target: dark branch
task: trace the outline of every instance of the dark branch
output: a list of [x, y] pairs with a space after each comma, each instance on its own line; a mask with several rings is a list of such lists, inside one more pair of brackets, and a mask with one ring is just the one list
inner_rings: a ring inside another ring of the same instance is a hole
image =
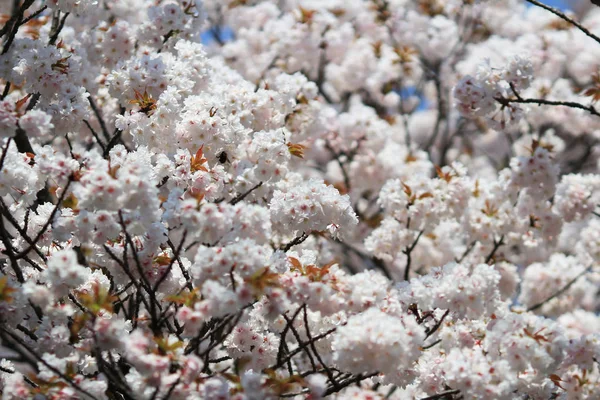
[[540, 308], [544, 305], [550, 301], [566, 292], [576, 281], [586, 274], [592, 270], [592, 266], [590, 266], [576, 276], [570, 281], [562, 288], [558, 291], [546, 299], [535, 305], [528, 308], [527, 311], [534, 311]]
[[596, 41], [596, 42], [600, 43], [600, 37], [595, 35], [582, 25], [565, 14], [559, 10], [555, 8], [549, 6], [537, 0], [525, 0], [530, 3], [546, 10], [552, 13], [562, 19], [568, 22], [577, 28], [589, 37]]

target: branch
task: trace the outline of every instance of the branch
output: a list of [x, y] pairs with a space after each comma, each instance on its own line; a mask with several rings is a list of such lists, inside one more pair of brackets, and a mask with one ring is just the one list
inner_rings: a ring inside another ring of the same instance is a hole
[[[208, 365], [209, 356], [211, 351], [220, 344], [222, 343], [223, 338], [229, 336], [233, 330], [237, 325], [241, 319], [244, 314], [245, 309], [253, 305], [253, 303], [238, 311], [237, 315], [232, 315], [231, 318], [218, 329], [215, 329], [211, 334], [216, 332], [220, 333], [214, 342], [205, 350], [199, 355], [206, 358], [206, 365]], [[234, 321], [233, 322], [226, 332], [222, 330], [230, 321]]]
[[88, 101], [96, 117], [101, 128], [101, 130], [106, 140], [109, 141], [111, 139], [105, 122], [101, 114], [99, 109], [95, 103], [91, 95], [91, 93], [88, 97]]
[[16, 257], [14, 251], [9, 235], [5, 228], [3, 219], [0, 215], [0, 238], [3, 243], [5, 248], [5, 252], [9, 258], [11, 267], [16, 275], [17, 279], [20, 283], [24, 283], [25, 281], [23, 273], [19, 265]]
[[447, 316], [449, 314], [450, 310], [448, 309], [442, 316], [438, 322], [430, 329], [426, 332], [426, 335], [425, 340], [431, 336], [439, 329], [442, 324], [444, 320]]
[[10, 29], [10, 32], [2, 51], [2, 54], [6, 54], [9, 50], [16, 36], [19, 29], [22, 24], [24, 14], [27, 9], [32, 6], [35, 0], [26, 0], [11, 18], [5, 25], [0, 32], [0, 37], [4, 36]]
[[591, 271], [592, 266], [590, 266], [576, 276], [570, 281], [561, 289], [546, 299], [535, 305], [528, 308], [527, 311], [534, 311], [541, 307], [548, 302], [561, 295], [567, 291], [576, 281], [587, 273]]
[[322, 367], [324, 368], [329, 379], [334, 388], [338, 389], [338, 383], [333, 375], [333, 373], [327, 365], [323, 360], [317, 350], [315, 343], [311, 338], [311, 333], [310, 335], [308, 316], [307, 306], [305, 303], [303, 306], [304, 322], [306, 334], [309, 341], [312, 351], [317, 358]]
[[458, 390], [448, 390], [434, 395], [419, 399], [422, 400], [429, 400], [446, 399], [451, 400], [455, 394], [459, 394], [461, 392]]
[[[138, 255], [138, 250], [133, 241], [133, 239], [127, 230], [126, 224], [123, 215], [122, 210], [118, 211], [119, 220], [125, 239], [125, 250], [127, 249], [128, 244], [131, 249], [134, 260], [142, 285], [149, 297], [150, 303], [150, 308], [149, 310], [151, 318], [151, 324], [152, 330], [156, 333], [159, 327], [158, 324], [157, 307], [161, 309], [159, 302], [156, 297], [156, 293], [152, 290], [152, 286], [146, 276]], [[124, 253], [124, 260], [126, 260], [125, 252]]]
[[411, 254], [418, 242], [424, 231], [422, 229], [417, 236], [417, 237], [410, 247], [407, 247], [403, 252], [407, 257], [407, 261], [404, 273], [404, 280], [407, 281], [409, 280], [409, 276], [412, 259]]
[[593, 115], [600, 117], [600, 113], [592, 106], [586, 106], [582, 104], [576, 102], [566, 101], [557, 101], [542, 99], [522, 98], [513, 88], [513, 92], [517, 98], [511, 99], [500, 97], [494, 99], [504, 106], [508, 106], [510, 103], [527, 104], [547, 105], [554, 106], [562, 106], [571, 108], [580, 109], [588, 112]]
[[360, 374], [356, 376], [350, 378], [338, 384], [338, 387], [332, 387], [325, 391], [323, 397], [327, 396], [331, 394], [336, 393], [352, 384], [361, 382], [362, 381], [374, 377], [380, 374], [376, 372], [366, 375]]
[[[171, 248], [177, 261], [182, 274], [186, 280], [186, 286], [189, 290], [190, 292], [193, 291], [193, 286], [191, 278], [188, 272], [185, 268], [181, 260], [180, 256], [180, 252], [181, 251], [177, 252], [175, 246], [171, 240], [167, 238], [167, 243]], [[187, 251], [189, 249], [189, 245], [188, 247], [183, 251]]]
[[[306, 342], [300, 341], [298, 347], [288, 353], [287, 356], [270, 369], [274, 370], [279, 368], [289, 361], [293, 357], [297, 354], [304, 350], [305, 347], [311, 343], [309, 342], [315, 342], [328, 336], [332, 333], [336, 331], [336, 327], [318, 335], [312, 337], [312, 339]], [[289, 328], [292, 329], [292, 327]], [[301, 306], [300, 309], [301, 311]]]
[[333, 156], [341, 170], [343, 176], [344, 182], [345, 187], [347, 192], [350, 192], [351, 185], [350, 184], [350, 179], [347, 171], [345, 167], [345, 163], [339, 158], [344, 154], [338, 154], [331, 145], [328, 139], [325, 142], [326, 149], [327, 148]]
[[83, 121], [90, 131], [96, 140], [98, 144], [101, 148], [103, 153], [107, 152], [106, 151], [106, 147], [105, 146], [100, 139], [98, 135], [90, 124], [89, 121], [85, 120], [83, 120]]
[[6, 157], [11, 141], [11, 139], [13, 138], [9, 137], [3, 149], [2, 154], [0, 157], [0, 170], [3, 168]]
[[360, 250], [345, 242], [339, 242], [344, 249], [349, 250], [354, 253], [361, 258], [364, 262], [368, 263], [372, 263], [375, 269], [379, 269], [390, 281], [393, 281], [393, 278], [386, 266], [384, 261], [374, 256], [367, 254]]
[[107, 144], [103, 154], [103, 157], [107, 157], [114, 146], [115, 147], [121, 141], [122, 131], [117, 129], [115, 129], [115, 131], [112, 137], [108, 143]]
[[530, 3], [546, 10], [552, 13], [562, 19], [572, 24], [586, 35], [594, 40], [600, 44], [600, 37], [595, 35], [582, 25], [565, 14], [559, 10], [555, 8], [549, 6], [536, 0], [525, 0]]
[[37, 247], [34, 242], [28, 235], [25, 229], [21, 227], [14, 217], [10, 211], [9, 207], [5, 204], [3, 199], [0, 197], [0, 211], [4, 216], [19, 233], [23, 239], [27, 242], [43, 261], [46, 261], [46, 257]]
[[187, 229], [183, 233], [179, 246], [173, 250], [174, 252], [169, 264], [166, 270], [163, 274], [155, 284], [153, 288], [152, 287], [153, 292], [156, 292], [160, 286], [166, 279], [170, 273], [176, 261], [180, 262], [180, 255], [185, 241], [187, 237]]
[[439, 66], [431, 72], [433, 76], [433, 80], [435, 84], [437, 96], [437, 105], [438, 109], [436, 121], [434, 128], [433, 134], [432, 134], [424, 148], [424, 150], [428, 152], [431, 148], [435, 142], [439, 134], [442, 121], [446, 119], [446, 115], [444, 107], [444, 101], [442, 91], [442, 84], [439, 78], [438, 72]]
[[464, 253], [462, 254], [460, 258], [455, 258], [455, 260], [457, 263], [461, 263], [468, 255], [473, 249], [475, 246], [477, 242], [478, 241], [473, 241], [466, 249]]
[[60, 11], [56, 11], [53, 17], [53, 21], [51, 30], [50, 35], [49, 44], [54, 45], [60, 33], [64, 27], [66, 20], [70, 13], [65, 13], [62, 19], [60, 19]]
[[[5, 341], [11, 344], [10, 348], [16, 351], [28, 360], [29, 365], [36, 366], [36, 362], [29, 357], [23, 350], [24, 349], [40, 363], [41, 363], [69, 384], [76, 390], [84, 394], [94, 400], [98, 400], [98, 398], [80, 386], [54, 366], [50, 364], [41, 357], [19, 337], [5, 328], [6, 327], [0, 327], [0, 337]], [[19, 348], [20, 345], [23, 349]]]
[[262, 186], [263, 182], [261, 181], [253, 187], [247, 191], [241, 194], [240, 194], [230, 201], [230, 205], [234, 205], [238, 203], [248, 196], [251, 193], [255, 190]]
[[25, 18], [21, 21], [21, 25], [25, 25], [26, 24], [30, 21], [38, 16], [48, 8], [47, 4], [41, 7], [41, 8], [34, 12], [32, 14]]
[[495, 254], [501, 245], [502, 246], [504, 243], [504, 234], [500, 239], [499, 241], [494, 240], [494, 246], [491, 252], [486, 258], [484, 262], [485, 263], [487, 264], [488, 263], [493, 259]]
[[282, 362], [283, 358], [283, 354], [286, 336], [290, 328], [290, 324], [293, 324], [294, 321], [302, 309], [302, 307], [298, 307], [298, 308], [294, 313], [289, 323], [286, 319], [286, 325], [283, 330], [280, 337], [280, 343], [277, 356], [277, 365], [280, 366], [284, 364]]
[[[305, 343], [303, 343], [299, 333], [294, 326], [292, 321], [284, 314], [283, 316], [291, 330], [293, 335], [300, 346], [299, 347], [300, 350], [305, 352], [309, 360], [314, 372], [318, 369], [314, 359], [310, 351], [307, 347]], [[302, 305], [299, 309], [303, 309]], [[309, 340], [310, 342], [310, 337]]]
[[435, 341], [428, 345], [423, 346], [422, 345], [421, 350], [425, 350], [429, 349], [433, 347], [441, 342], [441, 339], [439, 339]]
[[297, 237], [287, 244], [281, 247], [281, 249], [285, 252], [289, 251], [293, 246], [303, 243], [309, 236], [309, 235], [304, 232], [303, 232], [301, 236]]
[[33, 240], [34, 245], [30, 245], [24, 250], [18, 253], [16, 256], [17, 259], [23, 258], [25, 256], [29, 253], [45, 233], [52, 222], [65, 197], [70, 185], [73, 180], [73, 176], [69, 176], [67, 183], [50, 215], [41, 229]]

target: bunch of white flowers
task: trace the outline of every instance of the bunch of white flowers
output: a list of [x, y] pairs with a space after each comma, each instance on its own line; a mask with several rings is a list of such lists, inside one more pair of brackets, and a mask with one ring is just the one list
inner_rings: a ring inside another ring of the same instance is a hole
[[267, 400], [276, 399], [598, 399], [600, 391], [600, 208], [600, 71], [600, 11], [579, 9], [577, 17], [536, 0], [332, 0], [258, 1], [236, 0], [0, 0], [0, 393], [2, 400], [23, 399]]

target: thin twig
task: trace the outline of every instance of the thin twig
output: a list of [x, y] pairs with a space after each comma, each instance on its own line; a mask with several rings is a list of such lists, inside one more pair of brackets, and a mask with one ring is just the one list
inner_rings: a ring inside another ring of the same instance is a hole
[[421, 347], [422, 350], [426, 350], [431, 348], [440, 343], [441, 343], [441, 339], [438, 339], [431, 343], [432, 344], [426, 345]]
[[425, 339], [427, 339], [431, 336], [439, 329], [442, 324], [444, 320], [448, 315], [450, 311], [449, 308], [442, 316], [438, 322], [430, 329], [426, 332], [426, 336]]
[[593, 266], [590, 266], [576, 276], [570, 281], [561, 289], [549, 297], [542, 301], [528, 308], [527, 311], [534, 311], [541, 307], [550, 301], [566, 292], [572, 285], [576, 283], [576, 281], [587, 273], [590, 272]]
[[443, 90], [442, 84], [439, 78], [439, 66], [437, 66], [431, 73], [435, 84], [437, 96], [437, 106], [438, 106], [436, 122], [435, 123], [434, 130], [425, 147], [425, 151], [429, 151], [435, 142], [439, 134], [442, 121], [446, 120], [446, 115], [444, 107], [444, 102], [442, 90]]
[[255, 190], [262, 186], [263, 182], [261, 181], [253, 187], [247, 191], [241, 194], [240, 194], [230, 201], [230, 205], [234, 205], [245, 199], [247, 196]]
[[565, 14], [561, 11], [555, 8], [549, 6], [536, 0], [525, 0], [530, 3], [546, 10], [552, 13], [562, 19], [572, 24], [586, 35], [594, 40], [600, 44], [600, 37], [595, 35], [582, 25]]
[[280, 345], [278, 350], [277, 359], [277, 365], [283, 365], [282, 363], [284, 348], [284, 346], [286, 342], [286, 335], [290, 328], [290, 323], [293, 324], [296, 318], [302, 309], [301, 305], [294, 313], [291, 318], [290, 322], [286, 323], [286, 325], [283, 330], [281, 334], [280, 341]]
[[311, 340], [311, 336], [309, 326], [307, 306], [308, 305], [304, 304], [303, 309], [304, 322], [306, 334], [310, 344], [313, 353], [316, 357], [319, 362], [324, 369], [333, 387], [337, 389], [339, 387], [337, 382], [331, 370], [323, 360], [318, 352], [314, 341]]
[[46, 261], [46, 256], [37, 248], [36, 244], [28, 235], [25, 229], [21, 227], [12, 214], [2, 198], [0, 198], [0, 211], [4, 216], [19, 233], [22, 237], [38, 255], [42, 260]]
[[510, 103], [527, 104], [547, 105], [552, 106], [562, 106], [571, 108], [580, 109], [588, 112], [593, 115], [600, 117], [600, 113], [592, 106], [586, 106], [582, 104], [576, 102], [568, 101], [557, 101], [542, 99], [527, 98], [523, 98], [519, 96], [514, 97], [516, 98], [510, 98], [498, 97], [494, 99], [503, 105], [507, 107]]
[[187, 230], [183, 232], [182, 238], [178, 247], [174, 251], [174, 253], [166, 270], [163, 274], [155, 284], [153, 288], [152, 287], [153, 292], [157, 292], [161, 284], [165, 281], [167, 277], [170, 273], [173, 267], [174, 263], [178, 260], [182, 250], [185, 241], [187, 236]]
[[281, 247], [281, 249], [285, 252], [289, 251], [293, 246], [303, 243], [309, 236], [309, 235], [304, 232], [303, 232], [301, 236], [297, 237], [287, 244]]
[[24, 351], [17, 346], [18, 345], [24, 349], [40, 363], [44, 364], [44, 366], [53, 372], [69, 384], [76, 390], [95, 400], [99, 399], [91, 393], [84, 389], [63, 373], [58, 369], [39, 356], [35, 350], [30, 347], [20, 338], [15, 334], [3, 327], [0, 327], [0, 335], [4, 341], [12, 344], [11, 349], [12, 349], [18, 352], [23, 356], [27, 358], [29, 363], [35, 366], [36, 362], [26, 355]]
[[114, 147], [121, 141], [122, 131], [117, 129], [116, 129], [112, 137], [107, 144], [105, 149], [103, 155], [106, 158], [109, 154], [113, 147]]
[[14, 249], [10, 240], [9, 235], [4, 225], [4, 220], [0, 215], [0, 238], [3, 243], [5, 248], [5, 252], [9, 258], [11, 267], [16, 275], [17, 279], [20, 283], [24, 283], [25, 281], [23, 273], [18, 263], [17, 257], [15, 256]]
[[19, 29], [22, 24], [23, 17], [26, 10], [33, 4], [35, 0], [26, 0], [22, 5], [16, 12], [13, 16], [5, 25], [0, 32], [0, 38], [10, 29], [10, 32], [2, 51], [2, 54], [6, 54], [9, 50], [16, 36]]
[[473, 241], [466, 249], [459, 259], [454, 258], [457, 263], [461, 263], [467, 256], [472, 250], [475, 246], [477, 242], [478, 241]]
[[21, 25], [25, 25], [26, 24], [30, 21], [38, 16], [45, 11], [48, 7], [46, 4], [39, 9], [34, 12], [25, 18], [21, 21]]
[[[49, 44], [53, 46], [56, 42], [60, 33], [64, 27], [66, 20], [66, 19], [69, 15], [69, 13], [65, 13], [63, 17], [59, 22], [57, 26], [52, 30], [50, 34]], [[60, 12], [57, 12], [56, 16], [60, 16]], [[53, 28], [54, 28], [54, 24], [53, 23]]]
[[110, 141], [111, 139], [105, 122], [102, 116], [100, 111], [92, 97], [91, 93], [88, 97], [88, 101], [96, 117], [101, 128], [101, 130], [105, 138], [105, 140]]
[[[281, 360], [281, 363], [278, 362], [275, 366], [270, 369], [278, 369], [290, 360], [297, 354], [304, 350], [304, 347], [308, 345], [309, 341], [306, 342], [299, 342], [299, 346], [293, 350], [289, 351], [285, 358]], [[328, 336], [332, 333], [336, 331], [336, 328], [333, 328], [323, 333], [315, 336], [310, 340], [315, 342]]]
[[495, 254], [501, 245], [502, 246], [504, 243], [504, 234], [498, 241], [494, 240], [494, 246], [492, 250], [488, 256], [486, 258], [484, 262], [485, 263], [487, 264], [494, 258]]
[[316, 371], [318, 369], [315, 361], [310, 351], [302, 340], [299, 333], [295, 327], [294, 326], [292, 321], [285, 315], [283, 315], [283, 316], [297, 342], [300, 344], [299, 349], [302, 351], [304, 351], [309, 359], [310, 363], [312, 367], [313, 371]]
[[332, 387], [326, 390], [322, 397], [324, 397], [334, 393], [338, 392], [344, 388], [350, 386], [351, 384], [358, 383], [362, 381], [373, 377], [379, 375], [378, 371], [367, 375], [360, 374], [350, 378], [344, 381], [339, 383], [337, 387]]
[[101, 148], [103, 153], [106, 151], [106, 147], [105, 146], [100, 139], [98, 135], [90, 124], [87, 120], [83, 120], [83, 121], [90, 131], [96, 140], [96, 141]]
[[[37, 245], [37, 243], [46, 232], [48, 228], [52, 222], [62, 203], [64, 199], [72, 181], [74, 177], [70, 176], [57, 202], [50, 215], [36, 236], [33, 240], [33, 244]], [[18, 253], [15, 257], [18, 259], [22, 258], [33, 249], [33, 245], [29, 245], [26, 249]]]
[[405, 266], [404, 276], [404, 280], [407, 281], [409, 280], [409, 276], [412, 259], [411, 254], [414, 249], [418, 243], [418, 242], [424, 231], [422, 229], [418, 234], [416, 238], [410, 247], [406, 248], [403, 252], [407, 257], [406, 268]]
[[454, 395], [458, 394], [461, 392], [458, 390], [448, 390], [434, 395], [419, 399], [422, 400], [435, 400], [444, 398], [448, 399], [452, 399]]

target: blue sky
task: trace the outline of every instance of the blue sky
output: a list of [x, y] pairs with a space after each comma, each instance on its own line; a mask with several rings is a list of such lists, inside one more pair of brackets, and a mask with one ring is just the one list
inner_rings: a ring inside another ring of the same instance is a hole
[[565, 8], [566, 4], [568, 4], [568, 1], [562, 0], [541, 0], [546, 4], [554, 7], [561, 8]]

